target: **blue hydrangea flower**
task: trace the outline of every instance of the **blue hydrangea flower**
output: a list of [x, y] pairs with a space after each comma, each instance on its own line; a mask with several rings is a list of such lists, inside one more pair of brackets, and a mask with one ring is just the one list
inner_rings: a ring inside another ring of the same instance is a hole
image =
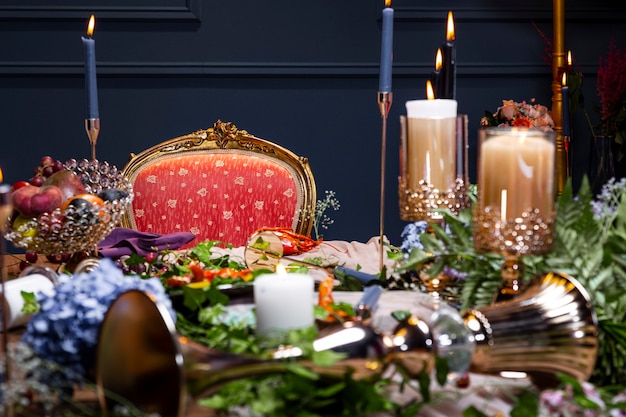
[[40, 311], [31, 317], [22, 339], [42, 358], [59, 364], [68, 370], [67, 387], [74, 383], [81, 383], [81, 376], [85, 377], [85, 370], [93, 368], [99, 328], [110, 305], [118, 296], [127, 291], [137, 289], [149, 293], [169, 311], [175, 321], [176, 315], [170, 300], [158, 278], [144, 279], [138, 276], [126, 275], [108, 259], [103, 259], [97, 268], [91, 271], [72, 276], [66, 275], [62, 276], [59, 283], [49, 291], [37, 293], [37, 300], [40, 305]]
[[418, 221], [405, 226], [405, 227], [401, 234], [401, 238], [403, 239], [401, 246], [401, 250], [405, 253], [410, 253], [413, 248], [423, 249], [423, 246], [420, 240], [420, 235], [427, 231], [428, 223], [425, 221]]

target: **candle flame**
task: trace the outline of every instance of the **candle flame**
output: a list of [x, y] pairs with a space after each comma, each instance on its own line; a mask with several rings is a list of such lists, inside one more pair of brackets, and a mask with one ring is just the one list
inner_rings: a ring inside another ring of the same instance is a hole
[[427, 99], [430, 100], [434, 100], [435, 98], [434, 92], [431, 80], [427, 80], [426, 83], [426, 89]]
[[438, 71], [442, 69], [443, 63], [442, 53], [441, 48], [438, 48], [437, 51], [436, 55], [435, 68]]
[[447, 29], [446, 40], [451, 41], [455, 40], [455, 32], [453, 16], [452, 11], [448, 11], [447, 25]]
[[95, 27], [95, 16], [93, 15], [91, 15], [88, 23], [87, 34], [87, 35], [91, 37], [93, 35]]
[[567, 86], [567, 74], [565, 71], [562, 76], [562, 86]]
[[4, 181], [3, 180], [3, 175], [1, 167], [0, 169], [0, 182]]
[[385, 7], [390, 7], [391, 5], [391, 0], [385, 0]]
[[276, 266], [275, 271], [277, 274], [284, 275], [288, 272], [287, 271], [284, 265], [280, 263], [277, 263]]
[[568, 52], [567, 61], [568, 68], [569, 67], [573, 66], [572, 65], [572, 53], [570, 49]]

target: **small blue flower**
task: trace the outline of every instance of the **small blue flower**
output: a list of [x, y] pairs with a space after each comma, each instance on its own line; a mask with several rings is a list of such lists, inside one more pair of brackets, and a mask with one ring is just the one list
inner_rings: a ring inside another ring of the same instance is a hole
[[423, 246], [420, 240], [421, 235], [426, 232], [428, 225], [427, 221], [417, 221], [406, 226], [401, 234], [402, 241], [401, 250], [406, 253], [410, 253], [413, 248], [423, 249]]

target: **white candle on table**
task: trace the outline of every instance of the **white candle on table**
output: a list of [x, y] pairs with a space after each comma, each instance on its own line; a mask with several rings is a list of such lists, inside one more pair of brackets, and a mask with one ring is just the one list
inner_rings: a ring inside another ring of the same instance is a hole
[[446, 190], [454, 187], [456, 176], [456, 128], [457, 104], [456, 100], [440, 99], [432, 100], [415, 100], [406, 102], [408, 128], [407, 135], [407, 162], [408, 185], [411, 190], [416, 190], [420, 188], [419, 181], [423, 180], [440, 190]]
[[[43, 275], [39, 274], [34, 274], [10, 280], [5, 283], [6, 296], [2, 297], [1, 292], [0, 295], [4, 300], [7, 316], [7, 328], [9, 329], [20, 326], [25, 325], [30, 318], [31, 314], [22, 312], [24, 301], [21, 291], [35, 293], [43, 291], [48, 291], [52, 289], [54, 285], [50, 279]], [[2, 324], [0, 324], [0, 329], [2, 328]]]
[[283, 270], [272, 274], [264, 274], [257, 277], [254, 282], [254, 296], [256, 312], [256, 330], [258, 334], [266, 334], [275, 331], [304, 328], [313, 325], [314, 321], [313, 307], [314, 303], [314, 280], [312, 276], [305, 274], [287, 273]]
[[539, 209], [544, 216], [551, 216], [554, 205], [554, 166], [555, 154], [554, 133], [534, 130], [510, 128], [499, 129], [486, 129], [480, 145], [478, 175], [479, 202], [482, 210], [489, 206], [499, 209], [502, 220], [519, 218], [530, 209]]

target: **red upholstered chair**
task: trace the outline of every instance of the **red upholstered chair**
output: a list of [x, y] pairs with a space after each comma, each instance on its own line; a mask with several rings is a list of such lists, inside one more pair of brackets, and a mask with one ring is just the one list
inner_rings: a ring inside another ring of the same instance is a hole
[[261, 227], [283, 227], [308, 236], [311, 232], [316, 202], [316, 189], [313, 175], [307, 160], [276, 144], [254, 136], [230, 123], [218, 121], [211, 128], [171, 139], [131, 156], [123, 171], [133, 185], [134, 199], [122, 222], [122, 226], [146, 232], [167, 233], [189, 231], [197, 236], [190, 245], [206, 240], [218, 240], [242, 247], [251, 235]]

